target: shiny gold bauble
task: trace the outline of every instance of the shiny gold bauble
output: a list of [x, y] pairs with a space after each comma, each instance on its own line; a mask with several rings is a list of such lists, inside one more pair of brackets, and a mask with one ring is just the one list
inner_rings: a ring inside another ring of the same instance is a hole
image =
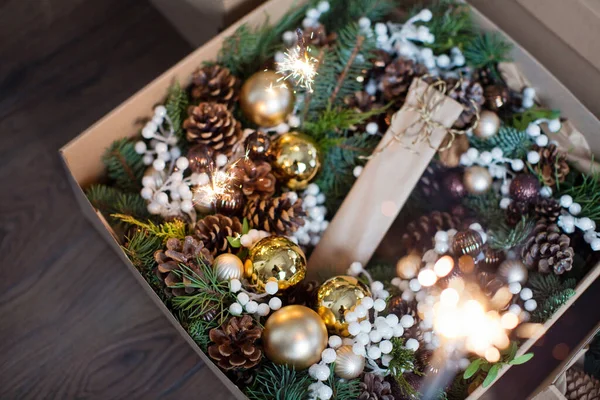
[[361, 375], [365, 366], [365, 357], [358, 355], [353, 352], [352, 346], [348, 345], [343, 345], [336, 350], [336, 356], [334, 372], [339, 378], [346, 379], [354, 379]]
[[524, 263], [519, 260], [507, 260], [502, 262], [498, 268], [497, 273], [502, 278], [509, 283], [517, 282], [522, 285], [526, 283], [528, 278], [528, 270]]
[[421, 258], [417, 253], [412, 253], [403, 257], [397, 262], [396, 267], [396, 272], [398, 277], [405, 280], [411, 279], [416, 277], [421, 265]]
[[293, 190], [300, 190], [305, 188], [308, 184], [316, 175], [320, 166], [320, 162], [317, 147], [313, 140], [306, 135], [294, 132], [290, 132], [280, 136], [272, 143], [270, 152], [274, 172], [277, 178], [286, 182], [286, 185]]
[[292, 88], [287, 81], [281, 80], [282, 76], [272, 71], [261, 71], [256, 73], [246, 80], [241, 89], [239, 99], [240, 105], [244, 114], [249, 120], [258, 125], [264, 127], [273, 127], [285, 121], [287, 116], [292, 112], [294, 106], [295, 98]]
[[327, 347], [328, 339], [326, 326], [316, 312], [307, 307], [298, 305], [291, 305], [279, 309], [268, 318], [265, 324], [262, 339], [265, 354], [268, 359], [277, 364], [295, 368], [297, 370], [302, 370], [320, 361], [322, 351]]
[[215, 200], [215, 208], [218, 213], [226, 215], [234, 215], [239, 213], [244, 205], [245, 198], [241, 188], [238, 186], [233, 185], [229, 185], [220, 193], [216, 195]]
[[501, 124], [501, 120], [495, 112], [487, 110], [485, 110], [480, 113], [479, 121], [473, 132], [476, 136], [483, 139], [487, 139], [492, 137], [496, 135], [500, 128]]
[[228, 281], [232, 279], [241, 279], [244, 271], [244, 267], [242, 262], [240, 258], [235, 255], [228, 253], [224, 253], [216, 257], [213, 262], [213, 269], [217, 275], [218, 280], [223, 281]]
[[256, 131], [252, 133], [245, 139], [244, 146], [249, 158], [253, 160], [258, 160], [266, 158], [268, 152], [271, 144], [271, 141], [268, 134], [261, 131]]
[[477, 195], [482, 194], [486, 192], [490, 189], [492, 182], [492, 177], [487, 168], [479, 166], [472, 166], [465, 169], [464, 175], [463, 179], [465, 187], [469, 193]]
[[353, 310], [359, 301], [365, 297], [371, 296], [370, 289], [355, 278], [350, 276], [338, 276], [329, 279], [322, 284], [318, 291], [317, 298], [317, 311], [325, 323], [330, 333], [345, 336], [349, 336], [348, 327], [348, 323], [345, 318], [345, 313]]
[[277, 282], [280, 290], [284, 290], [299, 283], [305, 277], [307, 264], [305, 256], [300, 247], [290, 240], [282, 236], [269, 236], [256, 243], [250, 250], [249, 255], [245, 262], [245, 276], [249, 279], [251, 284], [256, 285], [256, 290], [260, 292], [264, 292], [267, 281], [275, 279]]

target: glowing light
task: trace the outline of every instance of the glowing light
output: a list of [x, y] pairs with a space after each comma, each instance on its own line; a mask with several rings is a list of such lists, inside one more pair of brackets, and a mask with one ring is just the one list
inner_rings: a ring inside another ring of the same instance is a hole
[[434, 270], [435, 274], [439, 277], [443, 277], [449, 274], [452, 270], [454, 266], [454, 262], [451, 256], [443, 256], [436, 262], [434, 266]]
[[489, 347], [485, 352], [485, 356], [486, 360], [492, 363], [499, 361], [500, 357], [500, 353], [499, 350], [494, 347]]
[[437, 277], [434, 271], [428, 269], [424, 269], [419, 272], [418, 276], [418, 280], [421, 285], [425, 287], [429, 287], [434, 285], [437, 281]]
[[519, 320], [517, 316], [514, 313], [510, 312], [506, 312], [501, 318], [501, 323], [503, 328], [506, 329], [514, 329], [518, 324]]
[[202, 183], [195, 188], [194, 191], [193, 201], [195, 205], [198, 204], [209, 207], [215, 203], [217, 199], [228, 191], [231, 187], [235, 179], [233, 175], [223, 170], [218, 170], [207, 175], [209, 176], [208, 182]]
[[310, 50], [308, 46], [306, 46], [302, 32], [298, 29], [297, 33], [298, 37], [298, 45], [287, 52], [284, 53], [283, 61], [277, 63], [277, 72], [284, 76], [279, 79], [286, 80], [290, 79], [294, 80], [297, 85], [305, 87], [309, 92], [312, 92], [312, 85], [317, 74], [316, 66], [318, 62], [318, 60], [310, 55]]
[[446, 288], [448, 289], [443, 290], [440, 296], [440, 301], [445, 305], [454, 307], [458, 304], [460, 297], [457, 291], [451, 288]]

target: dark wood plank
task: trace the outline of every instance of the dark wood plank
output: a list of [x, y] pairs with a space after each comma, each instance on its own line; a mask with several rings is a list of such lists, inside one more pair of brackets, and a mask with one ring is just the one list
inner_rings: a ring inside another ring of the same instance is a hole
[[0, 9], [0, 154], [2, 158], [0, 202], [0, 251], [6, 260], [0, 269], [0, 399], [39, 399], [205, 398], [218, 400], [230, 398], [226, 390], [173, 328], [138, 285], [122, 263], [81, 215], [69, 188], [56, 150], [65, 143], [192, 50], [145, 0], [50, 0], [42, 1], [2, 1]]

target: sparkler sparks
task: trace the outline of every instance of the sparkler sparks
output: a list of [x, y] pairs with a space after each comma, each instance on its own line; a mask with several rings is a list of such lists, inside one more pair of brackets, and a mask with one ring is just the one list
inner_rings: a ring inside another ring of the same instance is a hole
[[277, 64], [277, 72], [282, 75], [281, 80], [287, 80], [291, 78], [298, 85], [303, 86], [310, 92], [312, 92], [312, 85], [317, 74], [316, 64], [318, 63], [317, 59], [311, 56], [307, 45], [306, 45], [302, 31], [298, 28], [297, 32], [298, 38], [298, 45], [287, 52], [285, 52], [283, 61]]
[[[223, 170], [217, 170], [209, 174], [205, 173], [199, 174], [197, 178], [198, 186], [194, 189], [193, 201], [194, 205], [206, 210], [207, 212], [212, 211], [218, 198], [227, 193], [235, 183], [235, 175]], [[231, 168], [235, 163], [230, 166]]]

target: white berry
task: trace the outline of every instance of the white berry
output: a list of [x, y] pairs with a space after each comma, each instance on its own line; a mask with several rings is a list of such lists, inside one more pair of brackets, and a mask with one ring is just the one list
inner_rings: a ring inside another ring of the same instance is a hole
[[526, 133], [530, 136], [532, 137], [536, 137], [540, 135], [541, 134], [541, 130], [539, 126], [538, 125], [534, 123], [530, 123], [526, 129]]
[[573, 198], [569, 195], [562, 195], [560, 199], [560, 204], [563, 208], [567, 208], [571, 206], [573, 203]]
[[241, 292], [237, 295], [237, 299], [238, 303], [242, 305], [242, 306], [246, 305], [249, 301], [249, 297], [247, 293], [243, 292]]
[[520, 293], [520, 295], [521, 299], [525, 301], [533, 298], [533, 293], [531, 289], [529, 288], [523, 288]]
[[376, 346], [370, 346], [367, 352], [367, 356], [371, 359], [376, 360], [380, 358], [382, 354], [381, 350]]
[[237, 279], [231, 279], [229, 283], [229, 290], [233, 293], [237, 293], [240, 289], [241, 291], [241, 282]]
[[275, 281], [268, 281], [265, 286], [265, 290], [268, 294], [273, 295], [277, 293], [279, 288], [278, 287], [278, 283]]
[[394, 314], [390, 314], [385, 317], [385, 318], [389, 326], [393, 327], [399, 323], [399, 318]]
[[257, 310], [258, 315], [263, 316], [267, 316], [270, 312], [271, 310], [268, 304], [264, 303], [262, 303], [258, 305], [258, 312]]
[[328, 364], [333, 363], [336, 359], [336, 352], [333, 348], [328, 348], [324, 350], [323, 351], [321, 355], [322, 361]]
[[380, 342], [382, 340], [382, 336], [380, 332], [377, 330], [372, 330], [369, 334], [369, 338], [371, 342], [376, 343]]
[[269, 300], [269, 306], [274, 312], [282, 307], [282, 303], [281, 299], [277, 298], [278, 297], [274, 297]]
[[324, 381], [328, 379], [330, 374], [330, 370], [328, 366], [324, 365], [318, 365], [315, 369], [315, 378], [320, 381]]
[[365, 346], [359, 343], [355, 343], [352, 347], [353, 353], [360, 356], [365, 356], [366, 354]]
[[579, 214], [581, 212], [582, 208], [580, 204], [574, 202], [568, 209], [570, 214], [574, 215], [575, 216]]
[[342, 345], [342, 340], [339, 336], [335, 335], [333, 335], [329, 337], [328, 343], [330, 347], [336, 349]]
[[510, 293], [513, 294], [517, 294], [521, 291], [522, 287], [520, 283], [518, 282], [513, 282], [509, 284], [508, 288]]
[[354, 167], [353, 172], [353, 176], [356, 178], [358, 178], [361, 174], [363, 170], [363, 167], [359, 165], [359, 166]]
[[549, 141], [548, 136], [541, 134], [541, 135], [537, 137], [535, 141], [538, 146], [543, 147], [547, 146]]
[[409, 328], [413, 326], [414, 324], [414, 318], [410, 315], [407, 314], [407, 315], [402, 316], [400, 320], [400, 324], [401, 324], [403, 328]]
[[371, 323], [367, 320], [362, 320], [359, 325], [362, 333], [368, 333], [371, 331], [372, 327]]
[[534, 299], [530, 299], [524, 302], [524, 308], [528, 311], [534, 311], [537, 307], [537, 303]]
[[592, 240], [590, 244], [591, 247], [593, 251], [600, 251], [600, 238], [595, 238], [597, 239]]
[[560, 131], [561, 127], [561, 124], [559, 119], [554, 119], [548, 122], [548, 128], [551, 132], [555, 133]]
[[365, 346], [369, 344], [371, 340], [370, 338], [370, 334], [362, 332], [357, 336], [356, 337], [356, 342], [361, 344], [361, 345]]
[[361, 332], [361, 328], [360, 323], [356, 322], [351, 322], [348, 326], [348, 331], [352, 336], [356, 336]]
[[383, 340], [379, 345], [379, 347], [381, 351], [383, 354], [390, 354], [393, 348], [392, 342], [388, 340]]
[[360, 305], [364, 306], [368, 311], [370, 309], [374, 307], [374, 302], [372, 298], [370, 297], [365, 297], [360, 301]]
[[241, 315], [243, 311], [242, 306], [238, 303], [232, 303], [229, 308], [229, 310], [232, 315], [237, 316]]
[[370, 122], [366, 125], [365, 129], [367, 134], [373, 135], [377, 134], [379, 130], [379, 127], [377, 123], [375, 122]]
[[540, 160], [540, 156], [538, 152], [534, 151], [530, 151], [527, 155], [527, 159], [530, 164], [537, 164]]
[[414, 351], [418, 350], [419, 346], [419, 341], [413, 338], [409, 338], [406, 342], [405, 347], [410, 350]]
[[511, 167], [514, 171], [518, 171], [516, 172], [523, 170], [524, 166], [524, 165], [523, 161], [519, 159], [516, 159], [511, 161]]
[[386, 305], [385, 300], [381, 299], [378, 299], [374, 301], [374, 309], [379, 312], [383, 311], [386, 307]]

